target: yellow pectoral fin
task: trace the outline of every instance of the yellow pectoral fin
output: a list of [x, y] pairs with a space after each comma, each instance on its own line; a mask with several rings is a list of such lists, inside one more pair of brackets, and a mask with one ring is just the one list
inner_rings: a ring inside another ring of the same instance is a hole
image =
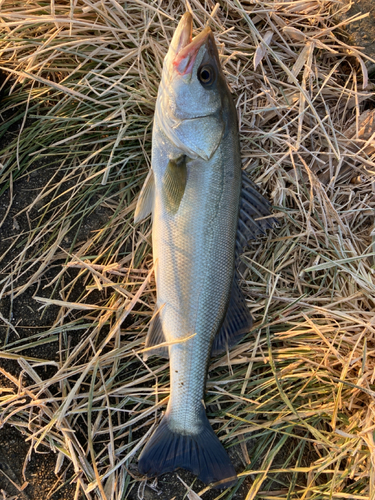
[[174, 160], [170, 160], [169, 162], [162, 180], [162, 194], [164, 203], [168, 211], [173, 214], [177, 213], [181, 201], [185, 190], [187, 178], [186, 156], [184, 155]]

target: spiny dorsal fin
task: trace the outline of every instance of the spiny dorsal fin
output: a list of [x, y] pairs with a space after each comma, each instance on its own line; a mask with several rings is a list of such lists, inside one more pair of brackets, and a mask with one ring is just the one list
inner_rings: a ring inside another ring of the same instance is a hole
[[252, 317], [246, 305], [246, 303], [237, 281], [236, 272], [233, 281], [230, 299], [226, 315], [220, 330], [214, 339], [212, 347], [211, 355], [215, 356], [223, 353], [230, 349], [233, 345], [237, 344], [246, 333], [248, 333], [252, 325]]
[[153, 209], [155, 193], [154, 178], [153, 170], [151, 169], [148, 174], [145, 181], [138, 198], [137, 205], [135, 211], [134, 218], [134, 222], [137, 223], [144, 219], [151, 213]]
[[[147, 334], [145, 346], [147, 348], [158, 345], [166, 341], [162, 326], [160, 315], [160, 307], [158, 311], [155, 315], [151, 321], [149, 329]], [[149, 357], [153, 355], [157, 355], [164, 358], [169, 358], [168, 347], [162, 346], [164, 347], [158, 347], [149, 351], [146, 351], [143, 355], [143, 359], [146, 361]]]
[[[246, 246], [248, 241], [255, 238], [261, 234], [265, 234], [266, 230], [273, 227], [276, 221], [274, 218], [269, 217], [271, 214], [271, 206], [267, 199], [262, 196], [257, 190], [255, 184], [243, 172], [242, 177], [242, 185], [238, 226], [237, 235], [237, 251], [241, 251]], [[263, 217], [268, 217], [268, 218], [259, 219]]]
[[176, 159], [169, 161], [169, 162], [162, 180], [163, 189], [162, 190], [163, 197], [167, 210], [173, 214], [176, 214], [180, 205], [181, 200], [185, 191], [187, 177], [186, 156], [184, 155]]

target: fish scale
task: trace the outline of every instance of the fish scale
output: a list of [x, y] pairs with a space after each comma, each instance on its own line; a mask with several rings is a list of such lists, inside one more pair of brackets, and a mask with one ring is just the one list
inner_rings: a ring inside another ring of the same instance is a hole
[[[153, 252], [155, 263], [158, 306], [165, 304], [160, 315], [166, 341], [170, 342], [196, 333], [195, 337], [180, 345], [171, 346], [169, 355], [171, 370], [171, 399], [168, 409], [172, 428], [186, 431], [194, 429], [192, 422], [197, 423], [196, 414], [204, 395], [205, 378], [211, 342], [219, 327], [228, 301], [233, 273], [233, 265], [238, 205], [241, 186], [239, 169], [234, 176], [232, 168], [226, 168], [226, 158], [233, 152], [225, 153], [227, 141], [223, 141], [209, 162], [194, 160], [187, 162], [187, 183], [185, 192], [177, 215], [170, 215], [161, 201], [155, 205], [153, 224]], [[162, 177], [164, 169], [158, 160], [158, 152], [154, 150], [155, 164], [155, 180], [158, 187], [158, 177]], [[192, 404], [186, 405], [186, 396]], [[191, 408], [193, 416], [188, 416]]]

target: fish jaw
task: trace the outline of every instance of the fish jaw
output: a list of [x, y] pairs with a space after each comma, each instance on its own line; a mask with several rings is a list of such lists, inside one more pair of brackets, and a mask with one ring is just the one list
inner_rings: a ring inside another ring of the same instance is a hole
[[200, 49], [206, 42], [209, 36], [214, 40], [211, 29], [207, 27], [193, 39], [192, 36], [192, 31], [193, 27], [192, 16], [188, 11], [182, 17], [175, 32], [171, 42], [166, 60], [166, 66], [170, 75], [176, 72], [180, 75], [187, 75], [191, 73], [196, 59]]
[[191, 43], [192, 39], [192, 31], [193, 27], [192, 16], [188, 11], [182, 17], [173, 36], [169, 49], [169, 52], [173, 52], [174, 54], [178, 54], [184, 47]]
[[210, 36], [213, 37], [211, 30], [208, 26], [188, 44], [182, 48], [176, 55], [173, 62], [173, 66], [180, 76], [191, 74], [199, 52], [202, 46], [206, 44], [207, 40]]

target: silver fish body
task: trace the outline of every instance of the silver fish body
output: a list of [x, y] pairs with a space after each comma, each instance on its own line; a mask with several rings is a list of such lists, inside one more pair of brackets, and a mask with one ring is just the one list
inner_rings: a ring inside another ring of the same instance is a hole
[[[235, 244], [241, 184], [241, 169], [235, 110], [225, 110], [231, 118], [227, 123], [232, 124], [210, 160], [190, 159], [186, 161], [187, 179], [184, 193], [176, 215], [167, 207], [162, 196], [156, 196], [153, 214], [152, 239], [158, 302], [157, 306], [162, 308], [160, 314], [165, 340], [169, 342], [195, 335], [191, 339], [169, 347], [171, 385], [170, 400], [167, 411], [172, 429], [187, 433], [198, 432], [200, 425], [199, 417], [204, 391], [207, 367], [210, 356], [212, 341], [219, 328], [225, 314], [233, 279]], [[163, 132], [155, 120], [153, 159], [156, 193], [162, 192], [165, 170], [170, 158], [184, 154], [162, 138]]]
[[[192, 18], [186, 13], [179, 25], [164, 63], [163, 74], [157, 99], [153, 130], [152, 171], [140, 196], [135, 218], [139, 220], [152, 211], [153, 219], [152, 236], [157, 295], [156, 314], [148, 335], [146, 346], [169, 342], [168, 353], [170, 361], [170, 398], [164, 418], [139, 457], [139, 470], [149, 476], [158, 475], [182, 467], [195, 473], [203, 482], [218, 482], [220, 486], [232, 484], [237, 476], [227, 454], [210, 426], [204, 410], [203, 401], [208, 366], [215, 336], [218, 340], [219, 350], [230, 347], [251, 325], [251, 317], [243, 300], [236, 304], [231, 301], [234, 286], [238, 293], [234, 279], [236, 240], [242, 188], [241, 163], [236, 110], [222, 71], [213, 36], [208, 28], [191, 41]], [[268, 215], [268, 206], [259, 194], [254, 208], [252, 194], [249, 199], [255, 215]], [[165, 349], [156, 349], [156, 353], [166, 355]]]

